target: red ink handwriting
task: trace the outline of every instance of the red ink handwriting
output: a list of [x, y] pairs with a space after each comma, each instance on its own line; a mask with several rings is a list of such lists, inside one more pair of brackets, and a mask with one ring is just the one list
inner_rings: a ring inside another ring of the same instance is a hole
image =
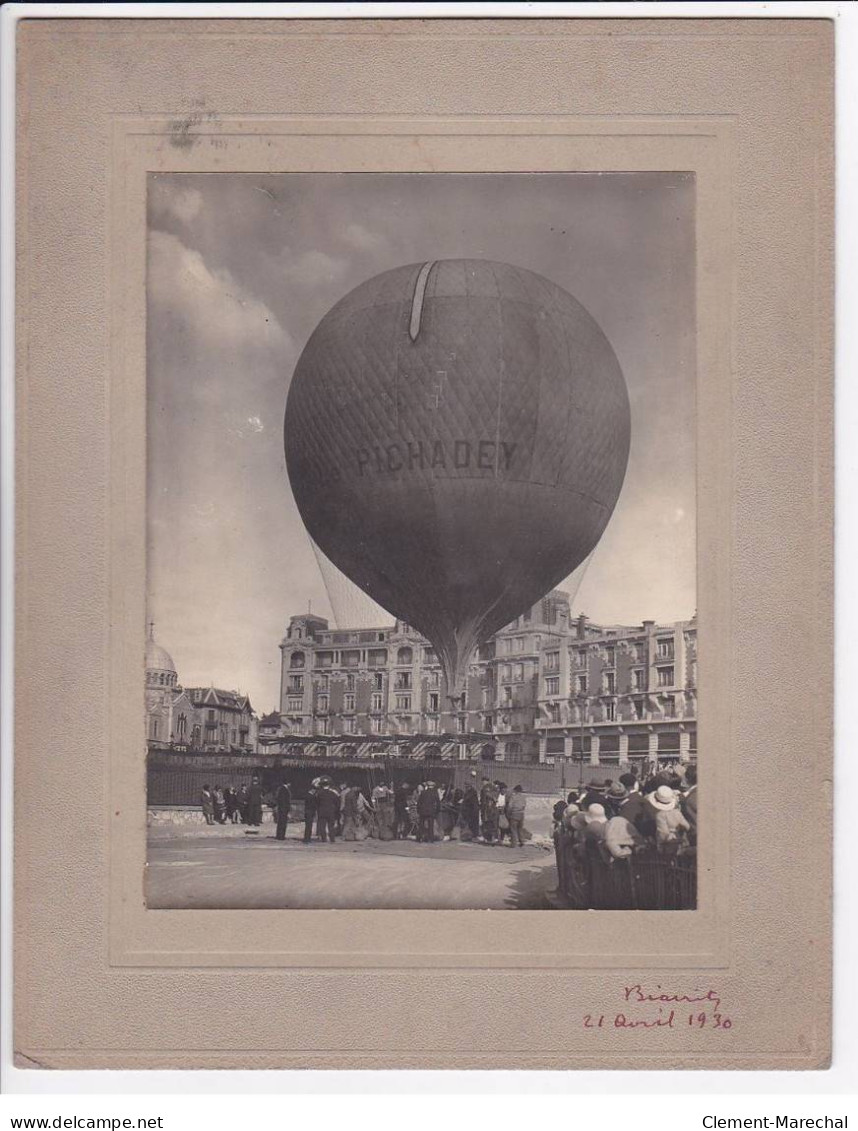
[[702, 992], [696, 991], [691, 994], [664, 992], [659, 984], [655, 988], [657, 992], [649, 992], [640, 983], [625, 987], [624, 995], [626, 1002], [680, 1004], [711, 1003], [716, 1009], [720, 1009], [721, 999], [715, 990], [710, 988]]
[[[622, 999], [629, 1007], [640, 1006], [641, 1010], [627, 1008], [623, 1011], [614, 1013], [589, 1013], [584, 1016], [583, 1027], [588, 1029], [649, 1030], [664, 1029], [675, 1030], [684, 1026], [696, 1029], [730, 1030], [733, 1026], [733, 1020], [721, 1011], [721, 995], [713, 988], [696, 988], [690, 992], [679, 992], [661, 985], [649, 986], [638, 983], [623, 987]], [[681, 1008], [685, 1004], [702, 1007], [687, 1013]]]

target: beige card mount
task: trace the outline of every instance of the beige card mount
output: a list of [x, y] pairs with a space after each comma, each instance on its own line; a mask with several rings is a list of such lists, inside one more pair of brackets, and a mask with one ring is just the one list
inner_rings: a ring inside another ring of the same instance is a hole
[[[16, 1042], [19, 1064], [45, 1067], [822, 1068], [830, 1044], [831, 594], [832, 31], [828, 22], [807, 20], [201, 21], [43, 19], [19, 23], [16, 818]], [[697, 583], [699, 654], [698, 758], [703, 802], [697, 910], [657, 912], [282, 910], [169, 910], [147, 907], [143, 631], [146, 620], [146, 199], [153, 175], [686, 172], [695, 184]], [[519, 1004], [511, 1020], [504, 988], [513, 984]], [[795, 837], [796, 811], [814, 835]], [[235, 1027], [239, 1013], [259, 1024]]]

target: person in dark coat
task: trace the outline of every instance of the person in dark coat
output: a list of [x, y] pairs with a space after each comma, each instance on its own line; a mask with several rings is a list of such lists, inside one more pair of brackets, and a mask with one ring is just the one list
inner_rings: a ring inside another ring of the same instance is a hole
[[248, 824], [249, 818], [249, 811], [248, 807], [249, 801], [249, 793], [247, 785], [242, 783], [237, 793], [237, 799], [241, 824]]
[[476, 775], [473, 770], [471, 779], [465, 788], [460, 805], [460, 818], [465, 835], [461, 839], [475, 839], [479, 836], [480, 822], [480, 802], [474, 779]]
[[259, 827], [262, 823], [262, 808], [263, 798], [261, 782], [258, 776], [254, 775], [248, 790], [247, 805], [247, 822], [250, 827]]
[[421, 792], [417, 800], [417, 811], [419, 820], [418, 841], [423, 842], [435, 842], [434, 824], [441, 808], [439, 795], [434, 783], [430, 781], [426, 783], [426, 787]]
[[614, 816], [618, 816], [621, 808], [624, 803], [628, 798], [628, 791], [625, 785], [618, 781], [610, 786], [605, 795], [604, 808], [609, 819]]
[[522, 836], [523, 824], [526, 808], [526, 798], [522, 786], [518, 783], [507, 797], [506, 808], [506, 815], [509, 826], [511, 847], [521, 847], [523, 843]]
[[226, 823], [226, 805], [223, 791], [219, 786], [215, 786], [212, 792], [214, 807], [214, 814], [216, 822], [220, 824]]
[[483, 838], [487, 844], [493, 844], [498, 833], [498, 811], [497, 807], [498, 791], [488, 778], [484, 778], [480, 794], [480, 812]]
[[629, 773], [621, 775], [619, 781], [627, 789], [628, 793], [626, 800], [620, 805], [618, 814], [630, 822], [641, 832], [638, 823], [644, 813], [644, 798], [640, 791], [639, 783], [636, 775]]
[[408, 803], [412, 790], [409, 782], [404, 781], [395, 787], [394, 794], [394, 839], [407, 839], [411, 825], [408, 809]]
[[440, 820], [443, 839], [449, 841], [452, 837], [453, 832], [457, 825], [459, 817], [459, 810], [462, 799], [462, 792], [451, 783], [447, 787], [441, 801], [441, 811]]
[[318, 781], [315, 778], [306, 794], [304, 805], [304, 828], [303, 841], [305, 845], [311, 842], [314, 821], [317, 814]]
[[591, 804], [596, 804], [604, 806], [606, 789], [603, 783], [597, 779], [591, 779], [583, 796], [577, 802], [582, 812], [586, 812]]
[[230, 784], [224, 791], [224, 799], [226, 810], [226, 817], [228, 822], [237, 823], [239, 819], [239, 808], [238, 799], [232, 786]]
[[695, 765], [690, 765], [685, 768], [685, 783], [687, 788], [680, 802], [682, 812], [691, 827], [689, 835], [689, 840], [692, 845], [697, 845], [697, 828], [698, 824], [697, 811], [698, 800], [697, 787], [697, 769]]
[[336, 838], [336, 826], [341, 806], [341, 801], [339, 792], [333, 785], [330, 779], [324, 778], [321, 783], [321, 787], [317, 795], [317, 831], [321, 841], [334, 843]]
[[283, 782], [278, 788], [275, 796], [276, 816], [276, 838], [281, 840], [285, 839], [289, 816], [291, 809], [291, 792], [289, 783]]
[[204, 817], [207, 824], [214, 825], [214, 803], [213, 794], [208, 784], [204, 784], [201, 794], [201, 804]]

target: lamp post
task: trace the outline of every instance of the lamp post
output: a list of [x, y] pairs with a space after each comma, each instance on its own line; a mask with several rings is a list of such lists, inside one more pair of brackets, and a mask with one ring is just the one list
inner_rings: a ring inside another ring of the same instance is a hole
[[583, 786], [583, 769], [585, 752], [584, 747], [585, 723], [585, 712], [588, 701], [587, 695], [583, 693], [578, 696], [576, 701], [579, 709], [580, 737], [579, 768], [579, 787]]

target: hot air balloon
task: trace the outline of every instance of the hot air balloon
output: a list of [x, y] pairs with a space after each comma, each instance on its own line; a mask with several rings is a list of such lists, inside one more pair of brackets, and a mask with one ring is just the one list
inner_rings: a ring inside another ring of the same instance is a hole
[[355, 287], [322, 318], [298, 360], [288, 395], [284, 427], [287, 469], [296, 502], [308, 532], [326, 556], [375, 601], [429, 638], [438, 654], [450, 697], [458, 697], [474, 647], [527, 610], [590, 555], [609, 521], [624, 479], [630, 443], [630, 409], [624, 378], [608, 339], [581, 304], [556, 284], [526, 269], [499, 262], [465, 259], [413, 264], [386, 271]]

